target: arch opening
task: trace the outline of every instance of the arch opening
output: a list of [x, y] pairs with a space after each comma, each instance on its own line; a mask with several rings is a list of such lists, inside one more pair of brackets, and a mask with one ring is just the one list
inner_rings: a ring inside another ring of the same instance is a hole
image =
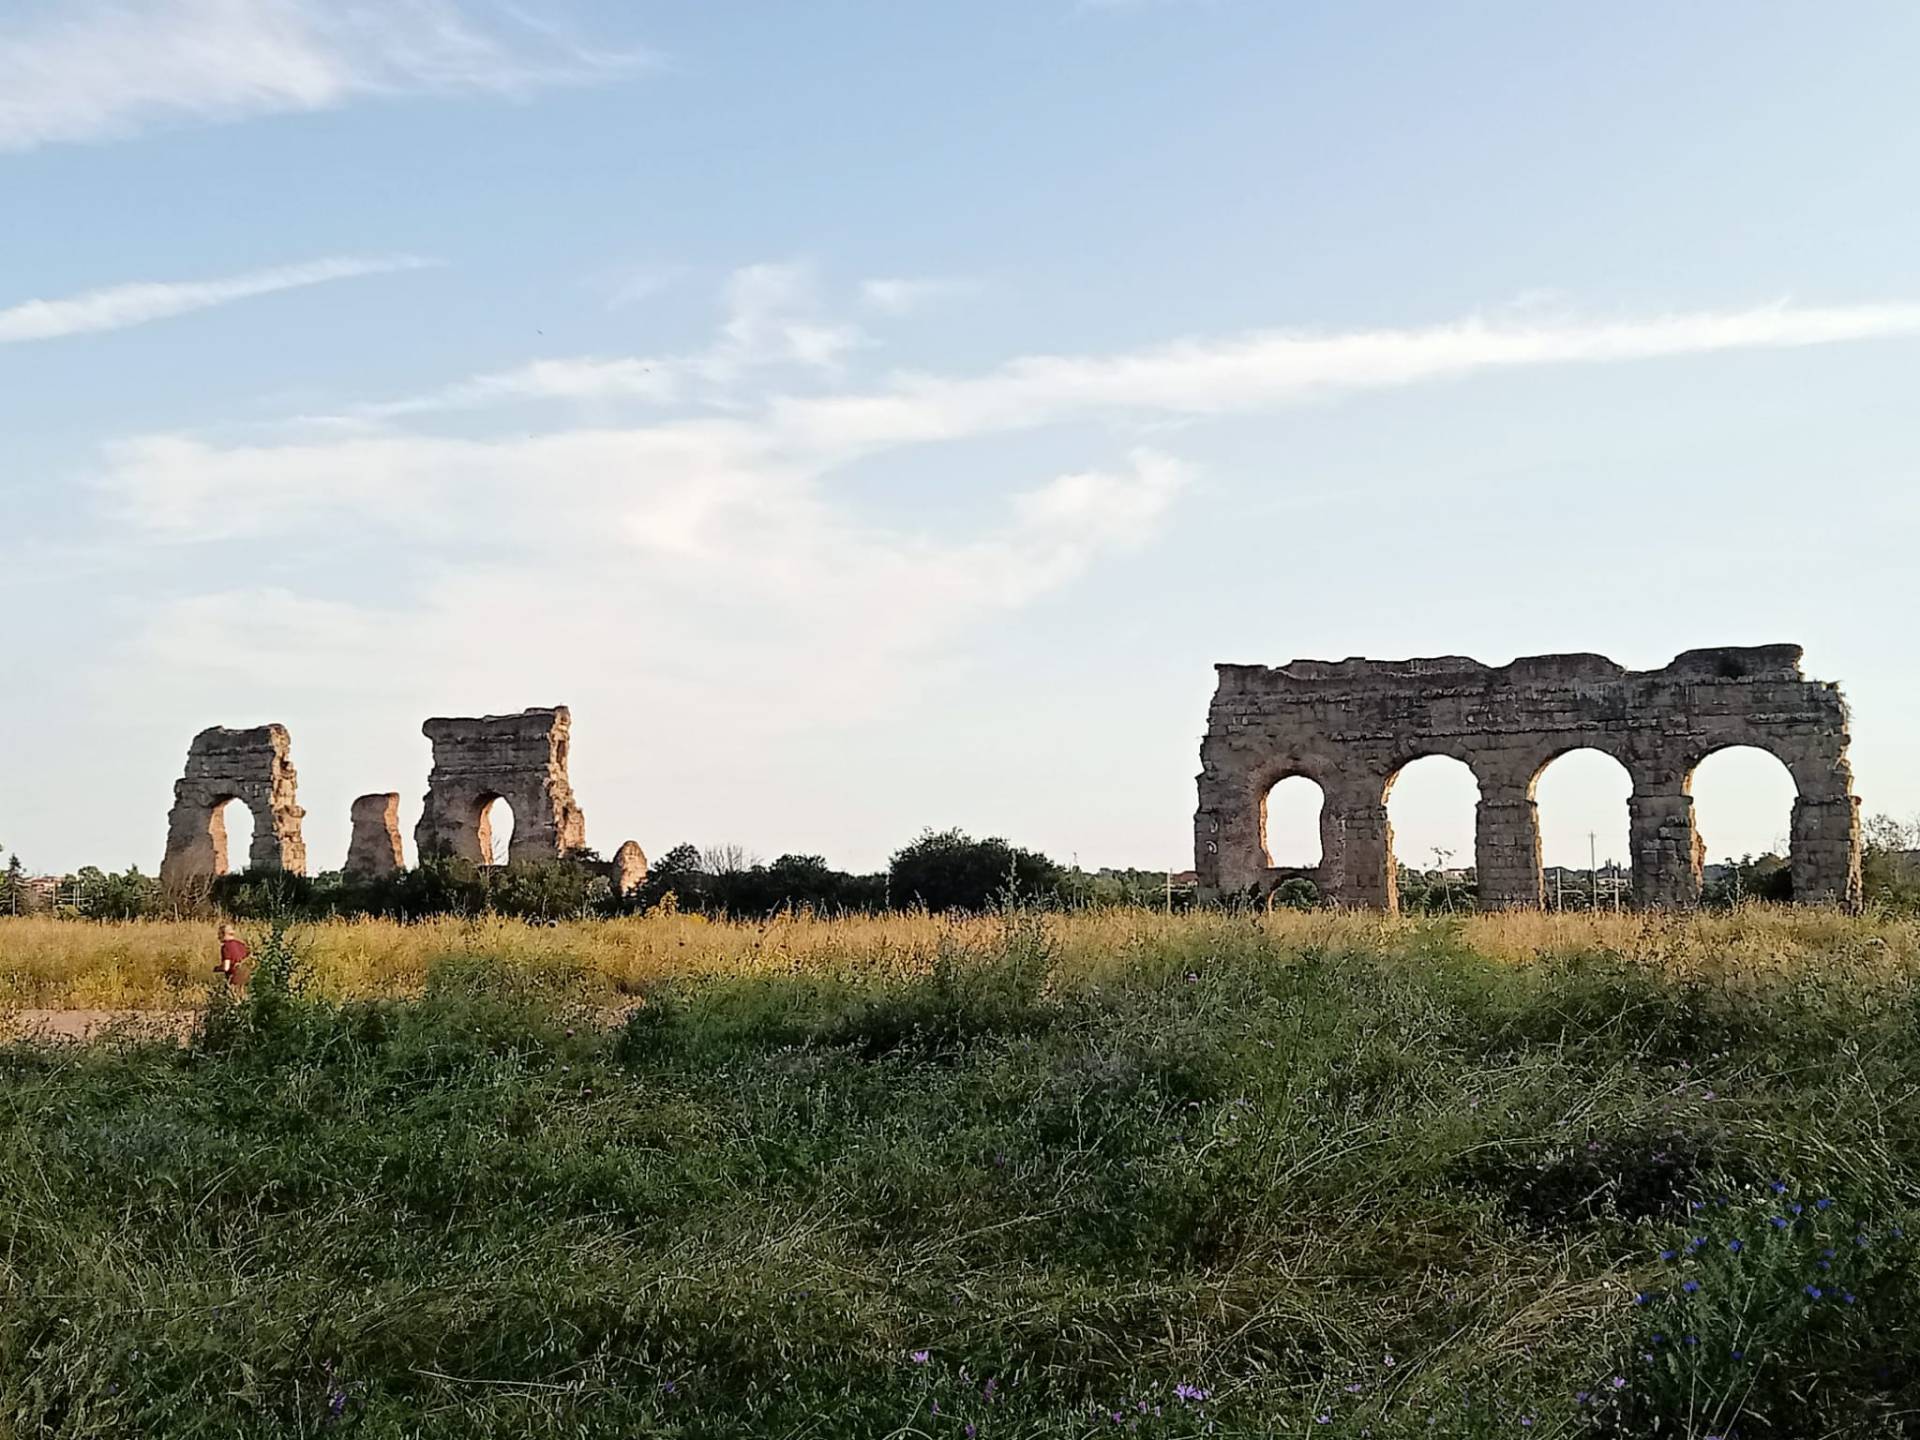
[[1318, 783], [1304, 775], [1294, 774], [1279, 779], [1261, 799], [1261, 831], [1264, 861], [1268, 868], [1313, 869], [1321, 865], [1323, 856], [1321, 827], [1325, 804], [1325, 792]]
[[501, 866], [507, 864], [510, 858], [512, 841], [516, 823], [511, 803], [498, 794], [484, 797], [480, 803], [477, 820], [477, 834], [480, 863], [484, 866]]
[[251, 868], [257, 820], [249, 805], [237, 797], [229, 797], [215, 805], [211, 813], [209, 827], [213, 848], [213, 872], [216, 876], [245, 871]]
[[1775, 754], [1756, 746], [1725, 747], [1706, 756], [1687, 778], [1685, 789], [1692, 796], [1696, 854], [1701, 861], [1702, 901], [1709, 904], [1731, 904], [1749, 900], [1792, 900], [1791, 853], [1792, 817], [1799, 790], [1788, 767]]
[[1532, 783], [1540, 838], [1544, 900], [1549, 909], [1625, 909], [1631, 898], [1631, 852], [1628, 801], [1632, 791], [1631, 775], [1619, 759], [1594, 748], [1580, 748], [1560, 754], [1540, 769]]
[[1426, 755], [1405, 763], [1389, 778], [1384, 792], [1390, 830], [1389, 860], [1394, 869], [1400, 907], [1407, 911], [1449, 912], [1474, 908], [1477, 898], [1477, 872], [1475, 866], [1476, 822], [1480, 793], [1477, 777], [1465, 762], [1447, 755]]

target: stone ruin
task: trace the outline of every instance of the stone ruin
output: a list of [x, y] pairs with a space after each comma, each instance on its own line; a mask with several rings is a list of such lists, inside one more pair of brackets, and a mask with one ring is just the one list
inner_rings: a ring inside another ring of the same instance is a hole
[[361, 795], [352, 803], [349, 851], [343, 870], [350, 877], [361, 880], [383, 879], [405, 868], [404, 851], [398, 816], [400, 795], [396, 792]]
[[[503, 798], [513, 809], [515, 823], [508, 861], [566, 858], [586, 849], [584, 815], [575, 801], [568, 776], [571, 712], [562, 706], [503, 716], [429, 719], [421, 728], [432, 744], [433, 760], [423, 812], [414, 836], [421, 856], [449, 856], [483, 864], [495, 863], [488, 809]], [[240, 799], [257, 817], [249, 867], [306, 874], [306, 856], [287, 729], [271, 725], [252, 730], [208, 729], [193, 740], [184, 777], [177, 783], [161, 880], [171, 888], [211, 880], [230, 869], [222, 807], [230, 800]], [[344, 872], [355, 879], [382, 879], [405, 868], [397, 792], [363, 794], [352, 803], [352, 831]], [[625, 897], [645, 882], [649, 866], [640, 846], [628, 840], [603, 867], [616, 892]]]
[[290, 738], [286, 728], [276, 724], [245, 730], [210, 728], [199, 733], [190, 744], [183, 778], [176, 782], [160, 879], [169, 886], [187, 885], [227, 873], [229, 862], [224, 806], [235, 799], [245, 804], [254, 817], [254, 832], [248, 860], [249, 867], [305, 874], [306, 852], [300, 826], [305, 813], [297, 803], [297, 773], [289, 760]]
[[585, 848], [585, 821], [571, 790], [567, 772], [571, 717], [563, 706], [474, 719], [428, 719], [421, 728], [432, 744], [433, 764], [420, 820], [415, 829], [416, 852], [423, 857], [442, 855], [485, 864], [495, 860], [488, 813], [493, 801], [503, 799], [512, 807], [515, 822], [507, 861], [550, 859]]
[[[1547, 764], [1569, 751], [1591, 747], [1618, 759], [1632, 778], [1629, 819], [1633, 903], [1639, 908], [1692, 905], [1701, 897], [1703, 858], [1692, 815], [1691, 778], [1702, 759], [1727, 746], [1755, 746], [1780, 758], [1796, 783], [1789, 856], [1795, 900], [1857, 906], [1862, 896], [1858, 800], [1852, 795], [1847, 708], [1836, 684], [1805, 679], [1798, 645], [1689, 650], [1661, 669], [1635, 672], [1592, 654], [1534, 656], [1495, 668], [1461, 657], [1391, 661], [1295, 661], [1283, 667], [1221, 664], [1202, 747], [1195, 829], [1196, 867], [1203, 895], [1263, 892], [1294, 873], [1310, 875], [1324, 900], [1342, 906], [1397, 910], [1396, 867], [1386, 801], [1398, 772], [1414, 759], [1443, 754], [1467, 763], [1479, 785], [1475, 857], [1482, 908], [1539, 908], [1544, 899], [1535, 787]], [[1320, 865], [1304, 873], [1272, 866], [1264, 841], [1267, 796], [1275, 784], [1294, 775], [1313, 779], [1323, 792]]]

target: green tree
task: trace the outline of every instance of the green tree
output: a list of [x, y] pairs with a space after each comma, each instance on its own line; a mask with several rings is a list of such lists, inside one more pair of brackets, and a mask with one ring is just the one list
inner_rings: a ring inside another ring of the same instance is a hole
[[999, 837], [976, 841], [957, 829], [940, 832], [927, 831], [892, 857], [889, 873], [891, 900], [895, 908], [923, 904], [929, 911], [986, 910], [1012, 892], [1027, 899], [1054, 900], [1064, 879], [1061, 867], [1043, 855], [1015, 847]]
[[1867, 901], [1904, 909], [1920, 908], [1920, 819], [1904, 823], [1885, 813], [1870, 818], [1863, 827], [1863, 889]]
[[0, 879], [0, 913], [12, 915], [22, 915], [30, 913], [37, 907], [37, 897], [30, 887], [24, 865], [19, 856], [15, 853], [10, 858], [4, 874], [4, 879]]
[[157, 880], [142, 874], [136, 865], [121, 874], [109, 874], [89, 865], [76, 873], [65, 887], [72, 896], [75, 910], [81, 918], [105, 921], [138, 919], [158, 914], [161, 907], [161, 897]]
[[655, 907], [671, 896], [676, 907], [684, 911], [702, 912], [708, 907], [711, 890], [711, 877], [705, 872], [701, 851], [693, 844], [681, 844], [672, 848], [651, 865], [647, 880], [633, 893], [631, 908], [643, 911]]

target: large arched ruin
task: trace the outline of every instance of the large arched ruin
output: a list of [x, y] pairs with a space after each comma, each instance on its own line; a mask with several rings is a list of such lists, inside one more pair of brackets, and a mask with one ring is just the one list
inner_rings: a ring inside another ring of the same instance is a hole
[[567, 706], [530, 709], [515, 715], [462, 719], [434, 718], [421, 727], [432, 744], [433, 762], [420, 820], [416, 827], [416, 851], [421, 857], [448, 856], [483, 864], [493, 861], [487, 811], [495, 800], [504, 798], [516, 818], [508, 860], [531, 861], [565, 856], [585, 848], [585, 821], [567, 778], [571, 720]]
[[1710, 753], [1739, 744], [1765, 749], [1785, 763], [1798, 789], [1790, 828], [1794, 894], [1799, 900], [1856, 905], [1861, 895], [1858, 800], [1852, 795], [1847, 710], [1836, 684], [1805, 679], [1798, 645], [1690, 650], [1662, 669], [1636, 672], [1588, 654], [1524, 657], [1497, 668], [1461, 657], [1397, 661], [1295, 661], [1283, 667], [1222, 664], [1202, 747], [1195, 826], [1196, 866], [1203, 894], [1265, 891], [1282, 874], [1269, 865], [1262, 838], [1266, 794], [1280, 779], [1303, 774], [1323, 787], [1319, 893], [1335, 905], [1396, 909], [1396, 871], [1385, 797], [1400, 769], [1415, 759], [1438, 753], [1465, 761], [1479, 783], [1475, 856], [1483, 908], [1539, 907], [1543, 898], [1534, 786], [1548, 763], [1573, 749], [1595, 748], [1621, 761], [1631, 777], [1630, 842], [1634, 903], [1643, 907], [1693, 904], [1701, 892], [1701, 864], [1689, 790], [1693, 770]]

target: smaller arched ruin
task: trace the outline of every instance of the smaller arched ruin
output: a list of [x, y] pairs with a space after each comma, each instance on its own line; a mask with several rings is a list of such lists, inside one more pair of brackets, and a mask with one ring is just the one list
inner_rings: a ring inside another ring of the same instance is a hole
[[305, 874], [307, 860], [301, 825], [305, 813], [297, 803], [297, 773], [289, 760], [290, 738], [285, 727], [275, 724], [244, 730], [210, 728], [198, 734], [190, 744], [183, 776], [176, 784], [160, 878], [170, 888], [200, 883], [228, 873], [230, 867], [223, 807], [233, 800], [243, 802], [255, 818], [248, 868]]
[[1466, 762], [1479, 785], [1475, 853], [1481, 904], [1488, 908], [1539, 907], [1543, 898], [1535, 786], [1549, 762], [1575, 749], [1593, 748], [1620, 760], [1630, 778], [1629, 825], [1634, 904], [1643, 907], [1694, 904], [1701, 894], [1701, 857], [1692, 817], [1691, 776], [1703, 759], [1724, 747], [1755, 746], [1779, 757], [1795, 781], [1790, 860], [1795, 898], [1856, 906], [1861, 896], [1858, 800], [1852, 795], [1847, 709], [1837, 685], [1804, 677], [1799, 646], [1690, 650], [1659, 670], [1632, 672], [1598, 655], [1527, 656], [1496, 668], [1460, 656], [1402, 661], [1296, 661], [1281, 667], [1222, 664], [1202, 746], [1195, 828], [1196, 866], [1202, 892], [1217, 895], [1270, 889], [1283, 874], [1269, 865], [1263, 843], [1265, 797], [1278, 780], [1304, 774], [1323, 788], [1322, 859], [1314, 877], [1322, 898], [1336, 904], [1395, 910], [1397, 869], [1385, 799], [1404, 765], [1431, 754]]

